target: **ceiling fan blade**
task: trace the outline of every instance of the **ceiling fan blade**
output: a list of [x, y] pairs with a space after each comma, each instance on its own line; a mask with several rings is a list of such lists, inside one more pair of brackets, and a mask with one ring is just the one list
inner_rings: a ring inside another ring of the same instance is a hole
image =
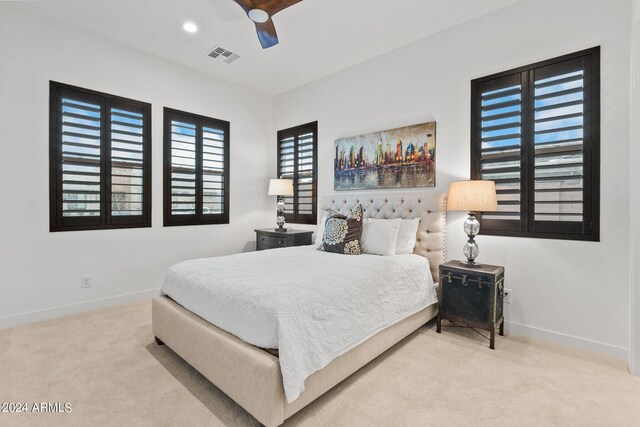
[[265, 0], [261, 1], [259, 0], [255, 0], [254, 3], [264, 3], [265, 5], [263, 10], [267, 11], [271, 17], [280, 11], [302, 1], [303, 0]]
[[255, 7], [252, 0], [233, 0], [248, 14], [249, 11], [255, 8]]
[[279, 43], [274, 23], [270, 17], [266, 22], [262, 23], [255, 23], [257, 34], [263, 49], [269, 48]]

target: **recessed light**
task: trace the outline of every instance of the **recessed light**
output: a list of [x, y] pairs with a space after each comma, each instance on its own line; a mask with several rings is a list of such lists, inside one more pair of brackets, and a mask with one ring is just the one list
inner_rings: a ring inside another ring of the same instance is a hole
[[192, 22], [187, 22], [183, 24], [183, 28], [186, 32], [193, 33], [197, 32], [198, 31], [198, 27]]

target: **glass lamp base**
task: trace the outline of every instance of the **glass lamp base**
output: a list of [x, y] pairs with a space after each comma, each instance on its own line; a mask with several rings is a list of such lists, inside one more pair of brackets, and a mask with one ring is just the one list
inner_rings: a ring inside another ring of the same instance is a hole
[[284, 227], [285, 221], [284, 212], [285, 208], [285, 204], [283, 199], [279, 199], [277, 203], [277, 222], [278, 228], [275, 229], [275, 231], [285, 232], [288, 230]]
[[480, 225], [475, 215], [473, 212], [469, 212], [468, 217], [465, 221], [464, 226], [464, 230], [468, 237], [468, 240], [463, 249], [463, 253], [467, 260], [466, 266], [476, 266], [475, 260], [479, 254], [479, 249], [477, 244], [474, 239], [478, 233], [480, 229]]

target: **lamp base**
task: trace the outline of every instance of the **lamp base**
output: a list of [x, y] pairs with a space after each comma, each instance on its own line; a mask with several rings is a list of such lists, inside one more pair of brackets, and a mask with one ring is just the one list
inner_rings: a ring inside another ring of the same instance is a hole
[[287, 229], [283, 227], [285, 223], [284, 213], [285, 209], [285, 203], [283, 198], [279, 197], [277, 203], [277, 220], [276, 222], [278, 226], [279, 227], [274, 230], [276, 231], [285, 232], [288, 230]]
[[478, 233], [480, 229], [480, 225], [478, 221], [474, 212], [469, 212], [467, 218], [464, 223], [464, 231], [468, 238], [468, 240], [463, 249], [463, 253], [467, 260], [467, 266], [475, 266], [475, 260], [478, 256], [479, 252], [478, 246], [474, 239]]
[[274, 231], [279, 232], [287, 232], [288, 229], [287, 228], [279, 227], [277, 228], [275, 228]]

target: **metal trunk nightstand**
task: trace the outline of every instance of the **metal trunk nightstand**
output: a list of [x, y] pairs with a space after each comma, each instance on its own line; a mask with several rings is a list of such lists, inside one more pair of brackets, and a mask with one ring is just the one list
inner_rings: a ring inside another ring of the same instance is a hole
[[441, 333], [441, 321], [444, 319], [476, 328], [490, 331], [490, 348], [495, 350], [495, 330], [499, 325], [499, 334], [504, 336], [504, 320], [503, 309], [504, 287], [504, 267], [489, 265], [469, 266], [459, 261], [448, 261], [440, 266], [439, 309], [437, 320], [437, 332]]

